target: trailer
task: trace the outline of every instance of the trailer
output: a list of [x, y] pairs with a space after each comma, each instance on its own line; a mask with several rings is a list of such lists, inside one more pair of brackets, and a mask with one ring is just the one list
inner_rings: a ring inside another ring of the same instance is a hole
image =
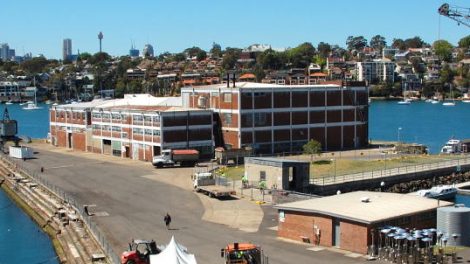
[[236, 191], [228, 187], [223, 186], [219, 185], [216, 185], [216, 181], [215, 178], [211, 172], [204, 172], [200, 173], [195, 173], [192, 177], [194, 190], [197, 192], [203, 193], [208, 196], [212, 198], [225, 198], [233, 196], [231, 195], [236, 195]]
[[252, 155], [252, 149], [250, 148], [241, 148], [229, 149], [225, 149], [221, 147], [219, 147], [215, 149], [215, 158], [218, 164], [222, 164], [225, 165], [231, 160], [236, 164], [243, 164], [244, 158], [244, 157], [248, 157]]

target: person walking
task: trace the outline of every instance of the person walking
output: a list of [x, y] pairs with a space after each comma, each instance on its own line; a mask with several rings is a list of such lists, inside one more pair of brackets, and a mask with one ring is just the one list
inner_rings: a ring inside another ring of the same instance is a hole
[[168, 213], [167, 213], [164, 218], [164, 221], [166, 226], [168, 230], [170, 229], [171, 217]]

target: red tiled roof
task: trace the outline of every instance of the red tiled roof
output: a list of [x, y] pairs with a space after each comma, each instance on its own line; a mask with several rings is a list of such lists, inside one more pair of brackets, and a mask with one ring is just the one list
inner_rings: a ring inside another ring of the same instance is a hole
[[241, 75], [239, 79], [241, 80], [242, 79], [254, 79], [256, 78], [254, 74], [250, 73], [246, 73], [242, 75], [242, 77]]
[[326, 77], [327, 75], [327, 74], [319, 72], [314, 73], [310, 74], [310, 77]]
[[195, 84], [196, 82], [196, 80], [192, 79], [186, 79], [188, 80], [183, 80], [183, 84], [187, 85], [188, 84]]

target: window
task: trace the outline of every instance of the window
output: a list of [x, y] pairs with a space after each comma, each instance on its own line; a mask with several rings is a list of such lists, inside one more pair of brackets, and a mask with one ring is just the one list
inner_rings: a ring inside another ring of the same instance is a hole
[[158, 123], [160, 122], [160, 117], [161, 119], [160, 115], [155, 116], [153, 118], [153, 122]]
[[230, 113], [225, 113], [223, 114], [224, 116], [224, 125], [231, 125], [232, 123], [232, 114]]
[[100, 119], [101, 118], [101, 114], [99, 113], [93, 112], [92, 115], [93, 119], [94, 118]]
[[143, 134], [143, 129], [139, 128], [133, 128], [133, 134]]
[[144, 121], [147, 122], [152, 122], [152, 117], [150, 116], [144, 116]]
[[260, 181], [266, 181], [266, 172], [264, 171], [260, 171]]
[[230, 93], [223, 93], [223, 101], [227, 103], [231, 103], [232, 101], [232, 94]]
[[153, 130], [153, 136], [160, 136], [160, 130]]
[[266, 123], [266, 113], [255, 113], [254, 116], [254, 122], [256, 126], [265, 125]]
[[110, 114], [112, 115], [112, 119], [115, 120], [121, 120], [121, 115], [119, 114], [112, 113], [114, 114]]
[[150, 129], [145, 129], [144, 132], [146, 136], [152, 136], [152, 130]]
[[93, 124], [92, 128], [97, 130], [101, 129], [101, 125]]
[[143, 116], [141, 115], [133, 115], [133, 121], [143, 121]]
[[112, 126], [112, 131], [115, 132], [121, 132], [121, 127], [117, 126]]
[[110, 119], [110, 114], [108, 113], [103, 113], [102, 116], [103, 119]]

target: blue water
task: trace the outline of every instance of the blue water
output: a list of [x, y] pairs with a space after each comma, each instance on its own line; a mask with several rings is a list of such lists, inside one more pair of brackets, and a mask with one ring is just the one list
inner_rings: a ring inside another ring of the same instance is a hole
[[454, 203], [455, 202], [457, 204], [464, 204], [466, 208], [467, 207], [470, 207], [470, 196], [468, 195], [460, 194], [456, 194], [455, 199]]
[[378, 140], [397, 141], [400, 136], [400, 141], [421, 143], [429, 147], [430, 153], [438, 153], [443, 145], [452, 137], [459, 139], [470, 138], [470, 104], [460, 102], [456, 102], [456, 106], [452, 107], [445, 107], [440, 104], [434, 104], [422, 102], [413, 102], [409, 105], [398, 105], [396, 101], [375, 101], [371, 103], [369, 113], [369, 137], [373, 140]]
[[58, 262], [49, 237], [39, 229], [35, 222], [20, 209], [13, 204], [3, 191], [0, 191], [0, 264], [17, 263], [25, 263], [23, 264], [36, 263], [52, 264]]
[[49, 105], [45, 104], [37, 104], [42, 109], [32, 110], [23, 110], [21, 105], [17, 104], [8, 105], [2, 104], [4, 105], [0, 105], [0, 119], [3, 119], [3, 115], [5, 107], [7, 107], [10, 117], [10, 119], [18, 121], [18, 136], [26, 135], [32, 138], [46, 138], [49, 131]]
[[[42, 263], [47, 264], [58, 263], [57, 259], [50, 240], [48, 236], [42, 232], [35, 222], [31, 219], [6, 196], [4, 192], [0, 190], [0, 264], [17, 263]], [[4, 108], [7, 107], [9, 112], [10, 118], [18, 121], [18, 135], [26, 135], [35, 138], [45, 138], [48, 132], [49, 126], [48, 105], [40, 105], [43, 109], [33, 110], [24, 110], [17, 104], [11, 105], [0, 105], [0, 119], [3, 119]]]

